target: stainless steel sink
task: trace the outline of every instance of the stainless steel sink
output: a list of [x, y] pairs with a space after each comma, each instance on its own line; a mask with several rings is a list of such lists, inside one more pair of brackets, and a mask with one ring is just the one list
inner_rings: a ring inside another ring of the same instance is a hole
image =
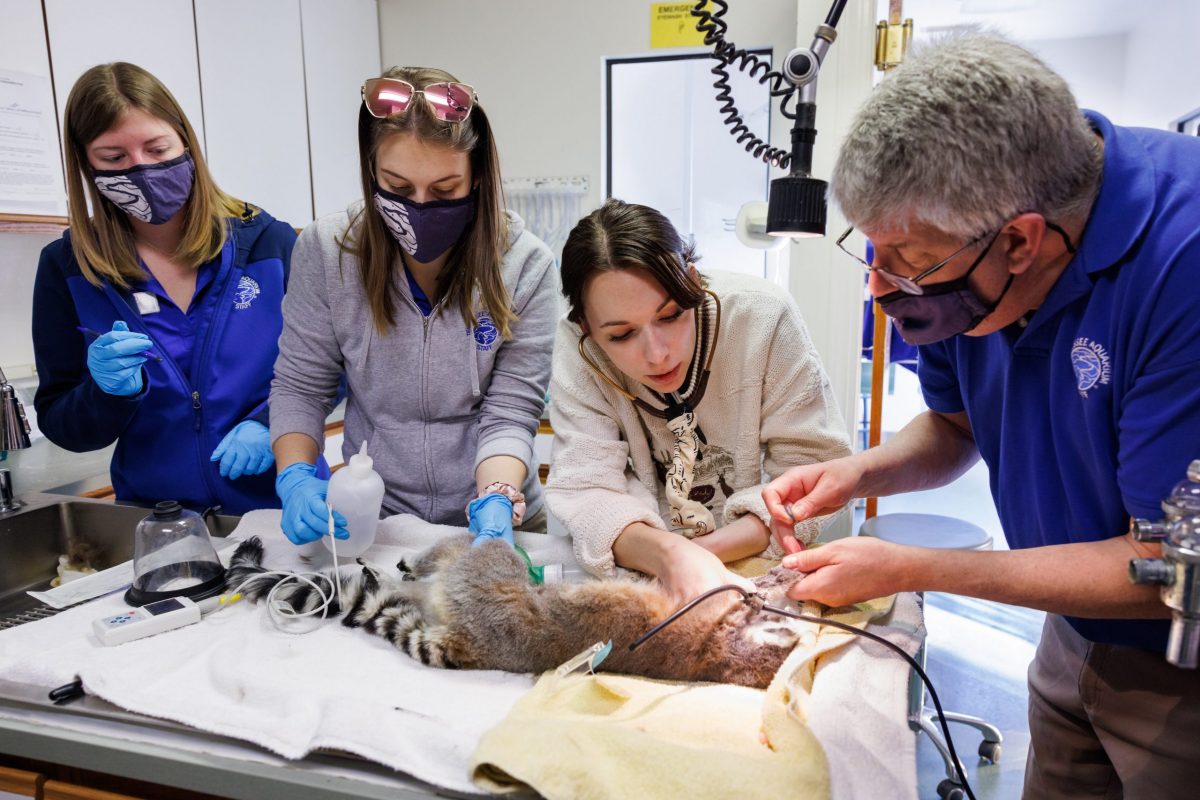
[[[147, 508], [104, 501], [49, 494], [30, 494], [20, 497], [25, 506], [16, 511], [0, 514], [0, 629], [50, 615], [56, 612], [25, 593], [30, 590], [38, 591], [50, 588], [50, 582], [55, 576], [59, 555], [86, 552], [91, 565], [98, 571], [133, 558], [133, 535], [138, 522], [150, 512]], [[236, 527], [240, 517], [217, 515], [207, 518], [210, 534], [224, 538]]]

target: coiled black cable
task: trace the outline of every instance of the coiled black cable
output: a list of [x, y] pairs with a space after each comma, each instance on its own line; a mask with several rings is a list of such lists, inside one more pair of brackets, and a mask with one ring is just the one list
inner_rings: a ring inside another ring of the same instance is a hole
[[[721, 104], [719, 110], [732, 134], [748, 153], [772, 166], [787, 169], [791, 160], [791, 153], [787, 150], [771, 146], [750, 130], [739, 113], [732, 96], [728, 66], [736, 62], [738, 69], [757, 79], [761, 85], [769, 85], [770, 98], [780, 97], [780, 112], [789, 119], [795, 119], [796, 113], [787, 106], [795, 95], [795, 89], [780, 71], [771, 70], [770, 65], [755, 54], [739, 48], [725, 37], [728, 26], [723, 17], [728, 9], [728, 3], [723, 0], [699, 0], [691, 10], [691, 15], [698, 18], [696, 28], [704, 34], [704, 44], [712, 48], [711, 56], [718, 62], [710, 71], [717, 77], [713, 85], [717, 91], [716, 100]], [[716, 6], [716, 11], [710, 11], [708, 6]]]
[[645, 633], [628, 647], [631, 652], [703, 601], [714, 595], [727, 590], [738, 591], [742, 596], [744, 601], [755, 609], [794, 618], [803, 621], [828, 625], [868, 638], [892, 650], [904, 658], [920, 678], [928, 690], [936, 710], [938, 719], [959, 781], [970, 800], [976, 800], [958, 757], [939, 698], [931, 681], [919, 663], [899, 646], [878, 635], [835, 620], [796, 613], [765, 603], [760, 596], [734, 584], [729, 584], [714, 588], [696, 597]]

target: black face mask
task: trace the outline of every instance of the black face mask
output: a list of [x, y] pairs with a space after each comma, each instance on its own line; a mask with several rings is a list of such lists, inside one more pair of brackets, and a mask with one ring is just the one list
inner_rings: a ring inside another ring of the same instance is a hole
[[[976, 327], [997, 308], [1011, 286], [1015, 277], [1011, 274], [999, 297], [991, 303], [983, 301], [970, 287], [967, 279], [983, 260], [996, 238], [992, 240], [963, 276], [955, 280], [929, 285], [922, 295], [912, 295], [898, 290], [878, 299], [881, 308], [892, 320], [904, 340], [911, 345], [929, 344], [968, 332]], [[1062, 238], [1066, 249], [1072, 256], [1076, 253], [1076, 248], [1063, 228], [1047, 220], [1044, 224]]]
[[912, 345], [931, 344], [972, 330], [994, 311], [1008, 291], [1015, 277], [1011, 274], [1000, 296], [990, 304], [981, 299], [969, 285], [968, 278], [984, 259], [998, 236], [997, 233], [963, 275], [954, 280], [922, 286], [923, 294], [915, 295], [899, 290], [877, 299], [880, 307], [892, 320], [905, 342]]

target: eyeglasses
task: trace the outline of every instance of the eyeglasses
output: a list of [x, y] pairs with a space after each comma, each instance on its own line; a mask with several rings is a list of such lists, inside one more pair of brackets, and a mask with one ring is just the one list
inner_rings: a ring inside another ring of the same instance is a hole
[[469, 116], [476, 99], [475, 89], [470, 85], [453, 82], [442, 82], [429, 84], [422, 89], [417, 89], [409, 82], [394, 78], [377, 78], [366, 80], [361, 89], [362, 99], [369, 113], [376, 118], [387, 118], [404, 113], [410, 106], [414, 95], [422, 94], [435, 118], [447, 122], [463, 122]]
[[867, 271], [880, 273], [884, 280], [899, 290], [911, 295], [924, 295], [924, 288], [918, 283], [922, 280], [941, 269], [962, 252], [988, 238], [995, 238], [995, 234], [985, 234], [972, 239], [941, 261], [913, 277], [902, 276], [881, 267], [873, 266], [857, 255], [846, 249], [843, 244], [855, 229], [851, 226], [844, 231], [835, 243], [841, 251], [862, 265]]

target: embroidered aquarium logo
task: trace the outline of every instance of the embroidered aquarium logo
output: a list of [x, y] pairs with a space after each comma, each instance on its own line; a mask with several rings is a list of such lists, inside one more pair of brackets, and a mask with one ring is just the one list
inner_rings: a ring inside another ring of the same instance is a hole
[[487, 312], [480, 312], [477, 323], [474, 329], [473, 336], [478, 351], [490, 351], [498, 337], [498, 330], [493, 322]]
[[242, 310], [249, 308], [253, 301], [262, 293], [259, 284], [252, 278], [248, 276], [242, 276], [236, 288], [234, 297], [235, 303], [235, 309]]
[[1071, 359], [1077, 382], [1077, 388], [1081, 396], [1086, 398], [1089, 391], [1099, 385], [1109, 385], [1111, 376], [1110, 358], [1105, 348], [1100, 344], [1085, 337], [1079, 337], [1074, 342], [1071, 352]]

